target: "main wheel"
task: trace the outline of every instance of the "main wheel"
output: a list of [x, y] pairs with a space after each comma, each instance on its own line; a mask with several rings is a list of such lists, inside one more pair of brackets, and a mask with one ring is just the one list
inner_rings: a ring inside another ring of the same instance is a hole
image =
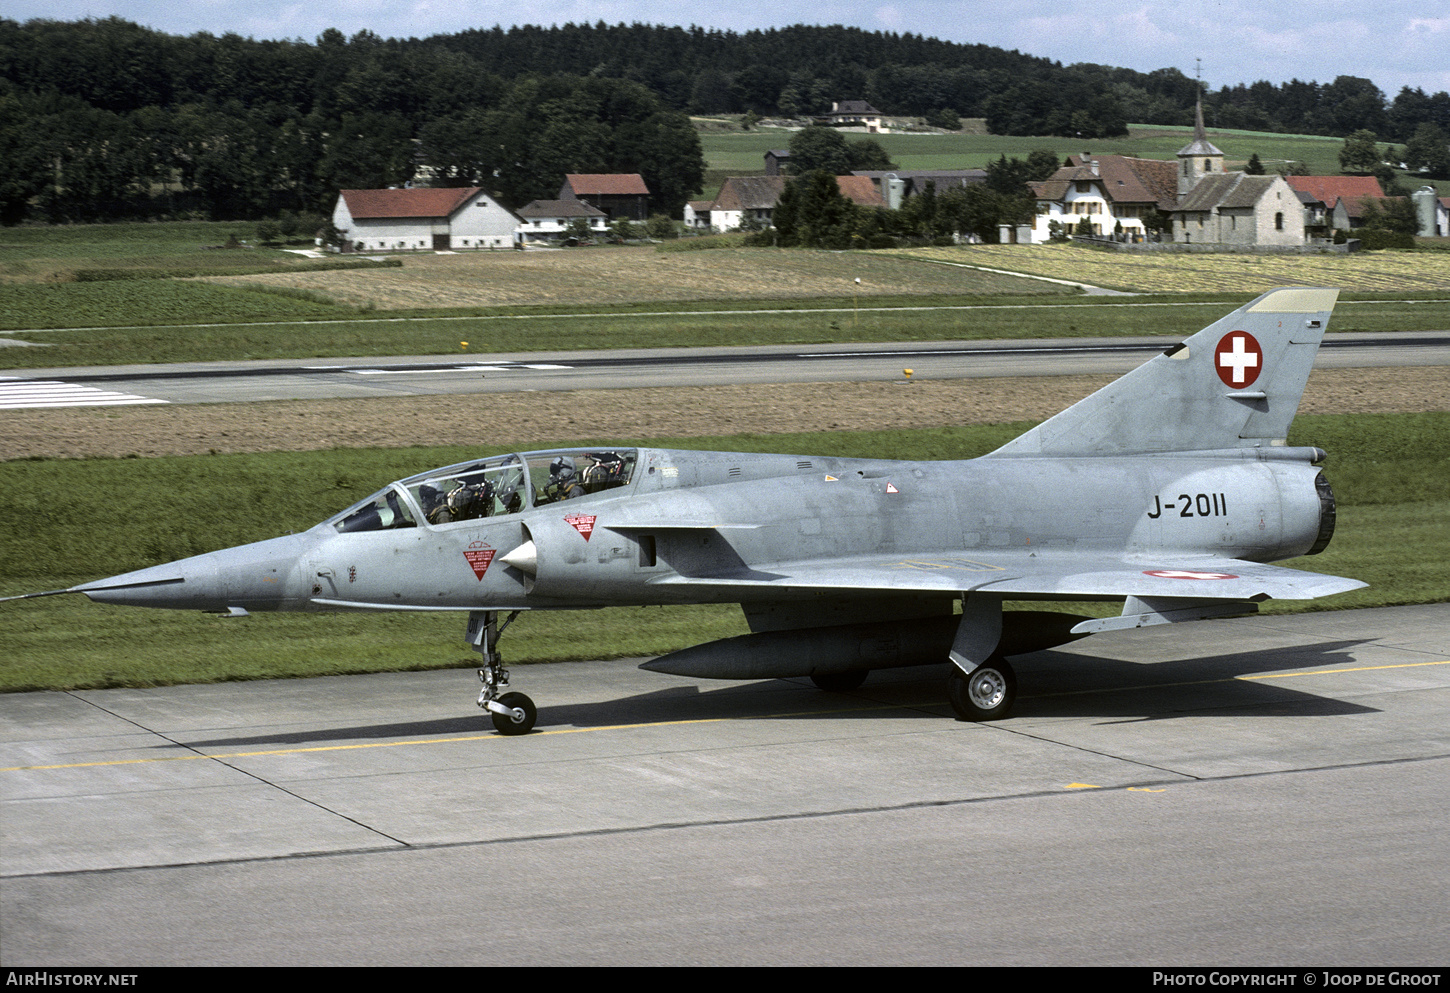
[[1009, 663], [999, 658], [990, 658], [967, 675], [954, 665], [949, 679], [948, 692], [950, 701], [958, 720], [976, 722], [995, 720], [1006, 716], [1015, 701], [1016, 689], [1015, 673]]
[[849, 692], [858, 688], [863, 684], [868, 675], [868, 670], [855, 670], [857, 671], [837, 672], [810, 675], [810, 679], [817, 688], [829, 692]]
[[511, 692], [500, 696], [497, 702], [506, 707], [522, 711], [523, 715], [521, 721], [513, 716], [490, 711], [495, 730], [504, 735], [520, 735], [528, 733], [534, 727], [537, 715], [535, 705], [526, 694]]

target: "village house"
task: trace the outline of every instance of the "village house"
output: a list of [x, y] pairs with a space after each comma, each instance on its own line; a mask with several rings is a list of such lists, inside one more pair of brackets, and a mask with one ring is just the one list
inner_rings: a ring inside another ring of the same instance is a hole
[[[785, 176], [727, 177], [714, 201], [695, 201], [686, 206], [686, 222], [698, 228], [722, 232], [749, 227], [765, 228], [771, 226], [773, 211], [790, 178]], [[835, 176], [840, 192], [859, 206], [882, 207], [886, 204], [868, 176]]]
[[331, 221], [343, 237], [348, 251], [445, 250], [510, 248], [519, 219], [480, 188], [405, 188], [401, 189], [341, 190]]
[[1360, 203], [1364, 198], [1383, 199], [1383, 192], [1377, 179], [1372, 176], [1289, 176], [1284, 179], [1306, 205], [1306, 225], [1319, 236], [1327, 238], [1333, 229], [1349, 230], [1363, 213]]
[[982, 169], [966, 169], [962, 170], [917, 170], [913, 171], [897, 170], [886, 171], [874, 170], [860, 170], [853, 172], [852, 176], [867, 177], [872, 181], [873, 187], [890, 209], [898, 209], [910, 197], [924, 193], [928, 184], [932, 184], [937, 194], [985, 182], [988, 173]]
[[1425, 185], [1411, 195], [1411, 199], [1415, 207], [1418, 226], [1417, 233], [1422, 236], [1435, 237], [1444, 237], [1450, 234], [1450, 197], [1440, 197], [1434, 187]]
[[687, 202], [684, 209], [683, 218], [685, 226], [690, 229], [707, 231], [711, 229], [711, 208], [714, 201], [706, 200], [692, 200]]
[[564, 240], [571, 236], [571, 225], [581, 218], [586, 222], [590, 236], [595, 237], [603, 236], [608, 231], [608, 217], [603, 211], [582, 200], [534, 200], [517, 211], [520, 222], [515, 230], [519, 240], [524, 242], [535, 241], [555, 242]]
[[831, 112], [820, 119], [830, 126], [864, 126], [868, 133], [882, 133], [882, 113], [864, 100], [846, 100], [833, 102]]
[[1031, 242], [1038, 243], [1049, 241], [1055, 229], [1059, 234], [1076, 233], [1118, 236], [1130, 241], [1143, 241], [1151, 236], [1152, 222], [1160, 210], [1173, 206], [1176, 201], [1175, 165], [1170, 162], [1113, 155], [1084, 155], [1069, 156], [1068, 163], [1047, 180], [1028, 184], [1038, 201], [1038, 210], [1031, 231]]
[[649, 190], [640, 174], [568, 174], [559, 194], [559, 199], [584, 201], [604, 212], [610, 221], [623, 218], [633, 221], [645, 221], [649, 215]]

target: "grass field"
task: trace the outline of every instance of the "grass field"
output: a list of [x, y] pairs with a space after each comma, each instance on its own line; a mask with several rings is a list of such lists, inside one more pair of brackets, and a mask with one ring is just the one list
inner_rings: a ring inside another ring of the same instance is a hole
[[[1193, 139], [1192, 128], [1132, 124], [1127, 138], [1079, 140], [1055, 136], [1007, 136], [956, 134], [899, 134], [869, 135], [845, 133], [849, 142], [869, 137], [885, 148], [894, 163], [904, 170], [984, 168], [1002, 155], [1024, 159], [1035, 149], [1047, 149], [1063, 160], [1070, 154], [1111, 154], [1171, 160]], [[1338, 175], [1342, 139], [1323, 136], [1260, 133], [1207, 128], [1208, 138], [1225, 153], [1227, 169], [1240, 169], [1255, 152], [1269, 171], [1286, 162], [1305, 162], [1312, 175]], [[708, 132], [700, 135], [711, 177], [763, 174], [766, 150], [788, 147], [793, 131], [767, 128], [746, 132]], [[1450, 181], [1430, 182], [1444, 194], [1450, 193]], [[1423, 184], [1422, 178], [1401, 176], [1413, 188]], [[716, 194], [720, 179], [715, 179], [708, 196]]]
[[[221, 272], [285, 271], [316, 264], [279, 246], [265, 248], [248, 245], [224, 249], [229, 238], [248, 239], [255, 224], [247, 222], [136, 222], [131, 223], [16, 227], [0, 229], [0, 286], [73, 281], [78, 271], [101, 269], [114, 270], [143, 270], [160, 273], [202, 269]], [[311, 241], [299, 242], [292, 247], [313, 248]]]
[[[1133, 125], [1127, 138], [1079, 140], [1057, 136], [1010, 136], [955, 134], [845, 134], [849, 142], [869, 137], [884, 148], [896, 164], [904, 170], [982, 168], [1000, 156], [1025, 158], [1034, 149], [1048, 149], [1060, 158], [1085, 152], [1169, 159], [1193, 139], [1192, 128]], [[1226, 153], [1231, 170], [1257, 152], [1268, 168], [1281, 161], [1305, 161], [1315, 174], [1338, 174], [1342, 139], [1321, 136], [1264, 134], [1209, 129], [1209, 138]], [[766, 128], [745, 132], [707, 132], [700, 136], [708, 167], [737, 175], [763, 172], [765, 151], [788, 146], [794, 131]]]
[[[54, 588], [215, 548], [306, 528], [395, 477], [478, 455], [477, 449], [452, 447], [139, 459], [0, 462], [0, 594]], [[460, 646], [462, 615], [260, 615], [238, 621], [194, 613], [104, 607], [73, 596], [0, 605], [0, 689], [128, 685], [409, 669], [471, 664]], [[1450, 508], [1450, 412], [1412, 415], [1304, 416], [1297, 420], [1291, 443], [1321, 445], [1333, 453], [1329, 471], [1340, 503], [1339, 530], [1326, 553], [1293, 565], [1363, 579], [1371, 587], [1312, 605], [1333, 608], [1442, 601], [1450, 596], [1450, 530], [1443, 525]], [[503, 646], [511, 663], [648, 655], [746, 631], [736, 607], [680, 608], [634, 608], [574, 614], [530, 613], [513, 628]], [[967, 457], [992, 449], [1028, 426], [1013, 424], [902, 432], [863, 432], [641, 440], [645, 443], [714, 450], [814, 452], [868, 457], [886, 449], [901, 459]], [[88, 501], [78, 528], [76, 494], [94, 494], [100, 488], [107, 498]], [[1270, 611], [1305, 609], [1309, 604], [1266, 604]], [[580, 638], [581, 617], [587, 618], [588, 638]]]

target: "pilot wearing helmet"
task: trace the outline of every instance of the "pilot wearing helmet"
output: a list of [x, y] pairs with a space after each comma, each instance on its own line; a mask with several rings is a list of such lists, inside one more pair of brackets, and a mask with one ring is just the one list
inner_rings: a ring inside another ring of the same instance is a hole
[[567, 456], [558, 456], [550, 463], [548, 480], [541, 491], [539, 503], [548, 503], [576, 498], [586, 494], [579, 478], [574, 460]]
[[468, 484], [462, 483], [444, 494], [431, 487], [425, 487], [423, 493], [424, 498], [431, 497], [435, 500], [426, 515], [430, 523], [438, 524], [482, 518], [491, 515], [494, 510], [495, 486], [487, 480]]

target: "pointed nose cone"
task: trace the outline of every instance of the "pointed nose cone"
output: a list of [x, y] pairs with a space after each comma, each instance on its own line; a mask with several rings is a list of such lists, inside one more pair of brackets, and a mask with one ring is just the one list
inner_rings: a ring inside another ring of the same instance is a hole
[[72, 591], [85, 593], [92, 601], [129, 606], [144, 606], [219, 610], [225, 607], [219, 573], [213, 552], [164, 565], [135, 571], [72, 587]]
[[528, 540], [500, 558], [502, 562], [531, 576], [537, 576], [538, 565], [537, 561], [538, 555], [537, 547], [533, 540]]
[[315, 542], [308, 535], [293, 535], [205, 554], [72, 587], [70, 591], [84, 593], [93, 601], [120, 605], [222, 611], [238, 606], [246, 610], [298, 610], [308, 591], [305, 579], [308, 551]]

